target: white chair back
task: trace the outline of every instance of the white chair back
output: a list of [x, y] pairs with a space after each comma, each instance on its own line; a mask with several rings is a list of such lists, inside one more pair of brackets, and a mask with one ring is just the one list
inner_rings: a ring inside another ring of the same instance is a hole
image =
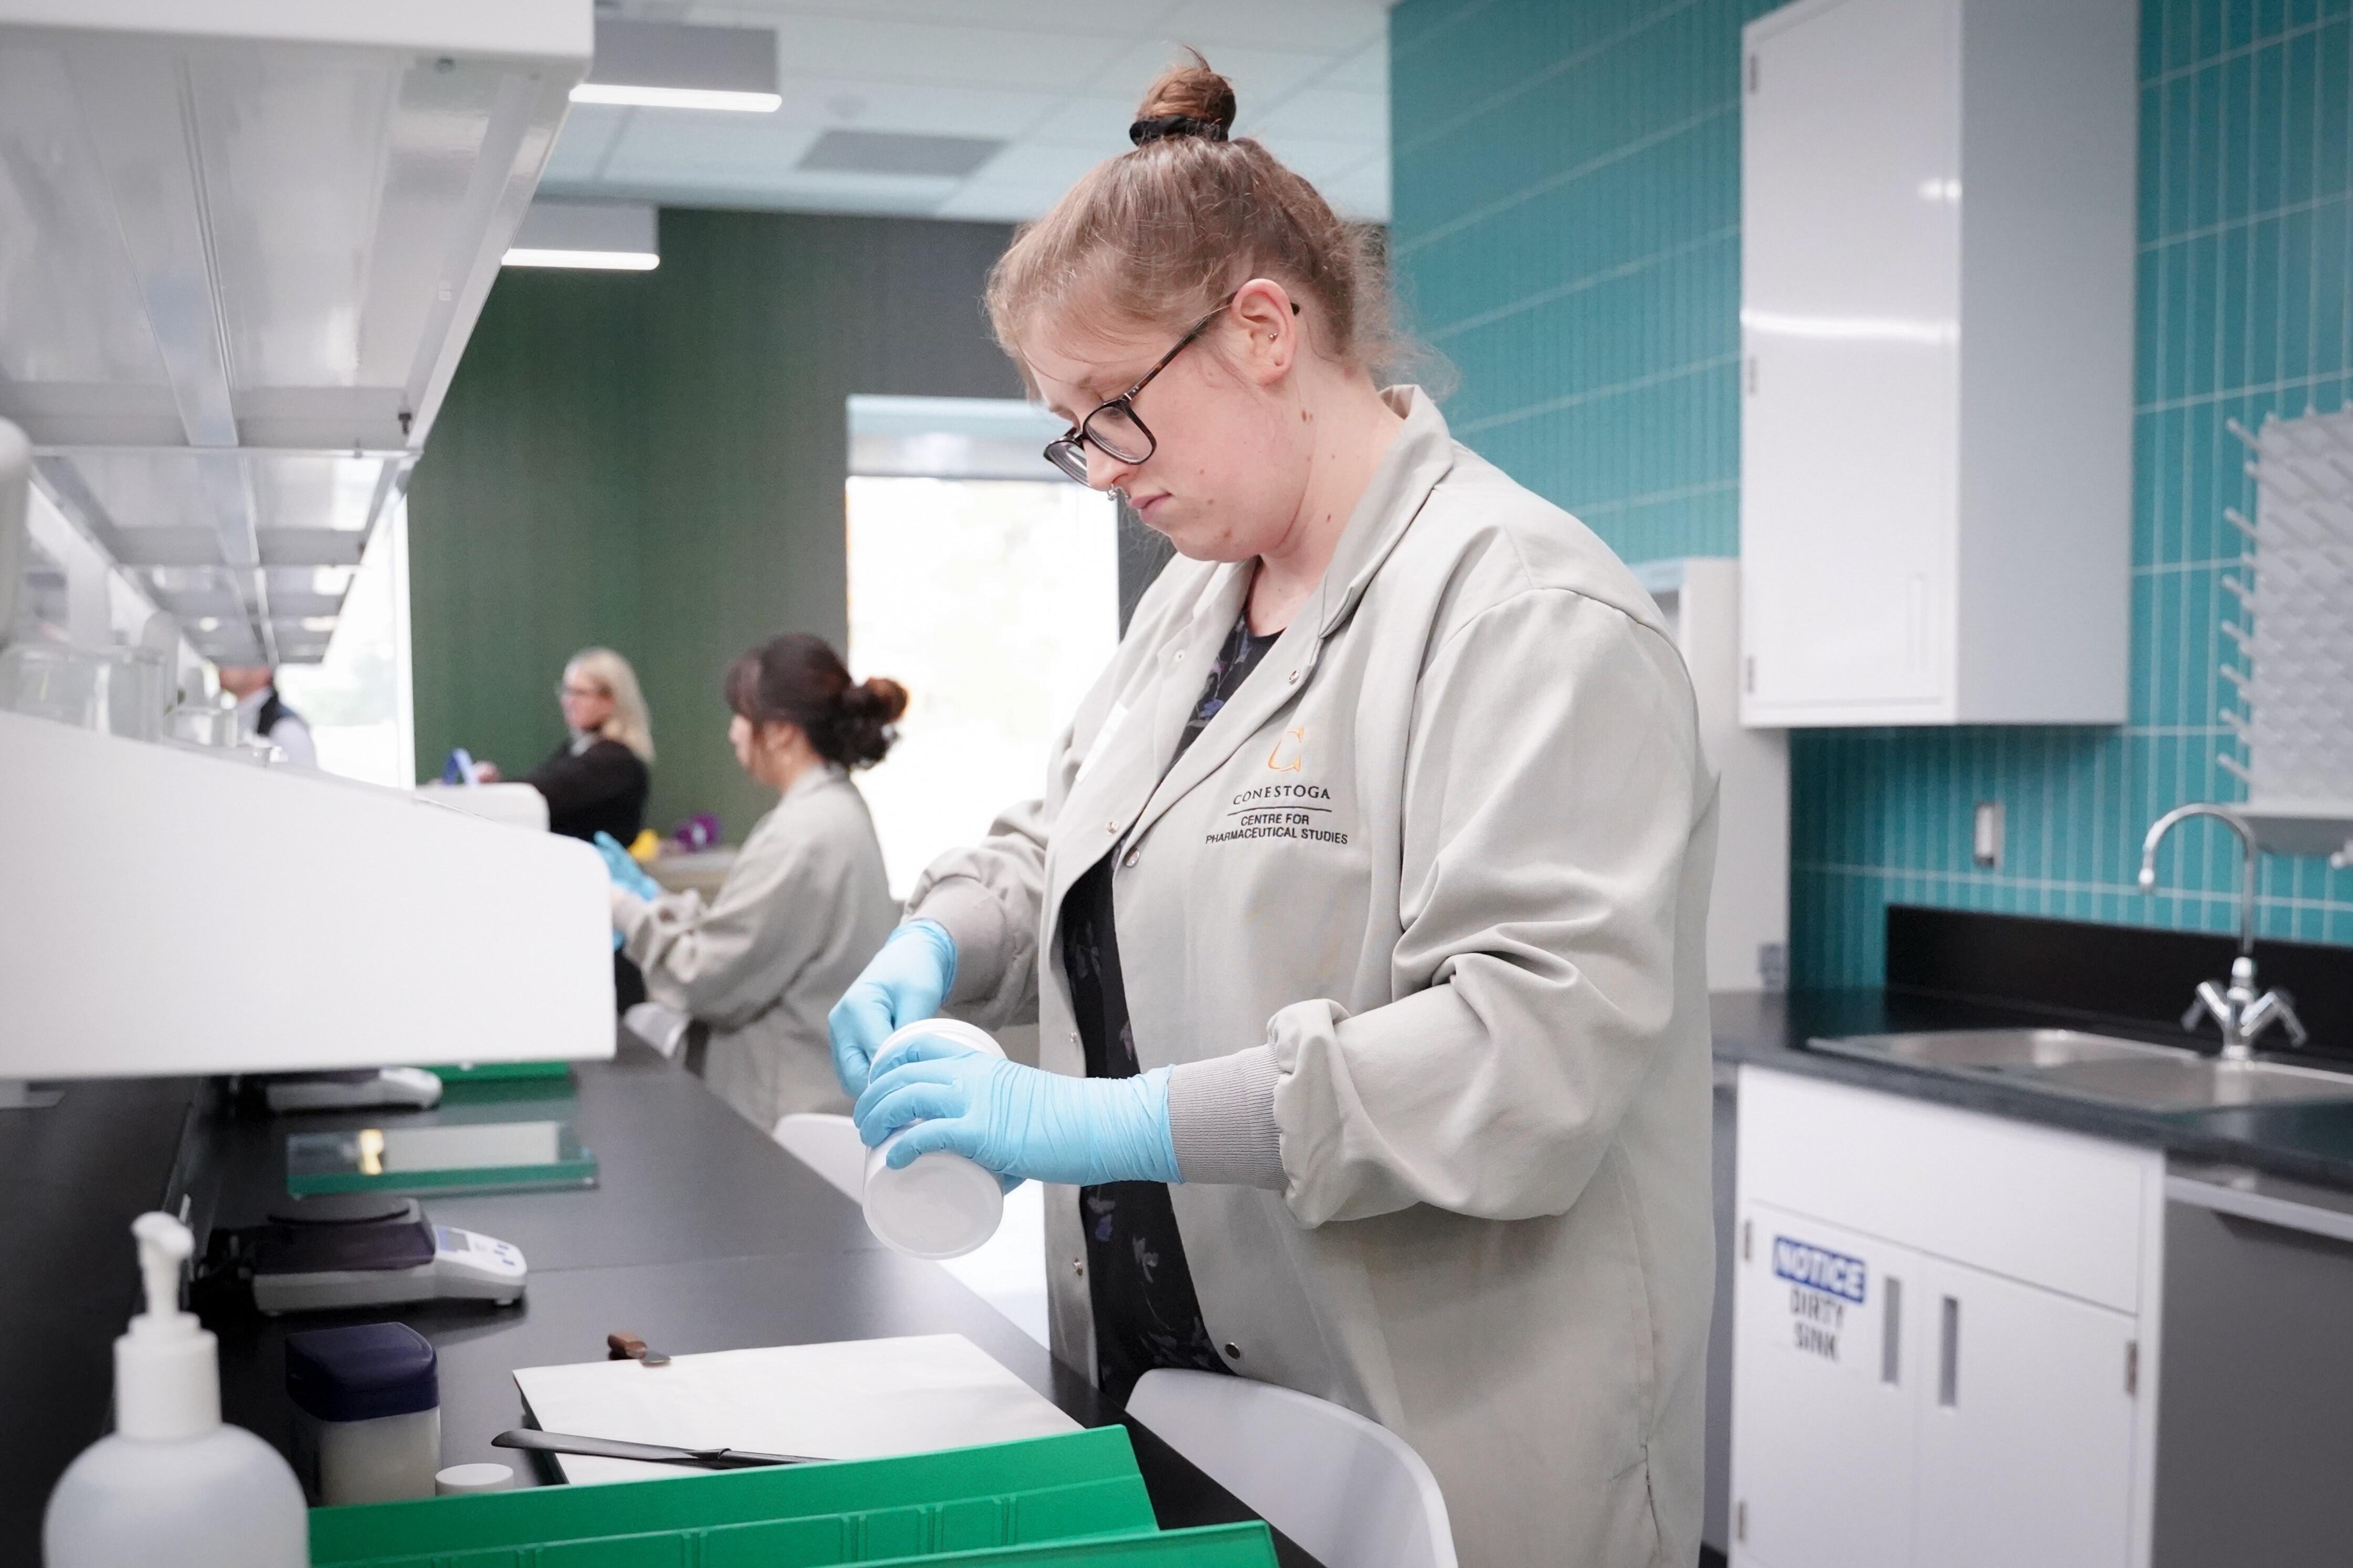
[[1293, 1391], [1233, 1375], [1156, 1369], [1139, 1379], [1126, 1411], [1327, 1568], [1455, 1568], [1456, 1560], [1444, 1499], [1426, 1462], [1396, 1434], [1343, 1406]]
[[684, 1040], [691, 1023], [688, 1017], [657, 1003], [643, 1002], [631, 1005], [623, 1016], [622, 1024], [637, 1037], [666, 1058], [675, 1059]]
[[854, 1202], [862, 1202], [866, 1150], [849, 1116], [828, 1113], [789, 1113], [779, 1119], [771, 1134], [775, 1141]]

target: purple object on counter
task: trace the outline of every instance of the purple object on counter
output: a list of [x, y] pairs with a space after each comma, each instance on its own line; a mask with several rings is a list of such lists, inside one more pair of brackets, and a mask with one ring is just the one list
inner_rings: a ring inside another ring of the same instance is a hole
[[674, 828], [671, 840], [688, 851], [700, 851], [718, 847], [721, 836], [720, 819], [712, 813], [697, 813]]

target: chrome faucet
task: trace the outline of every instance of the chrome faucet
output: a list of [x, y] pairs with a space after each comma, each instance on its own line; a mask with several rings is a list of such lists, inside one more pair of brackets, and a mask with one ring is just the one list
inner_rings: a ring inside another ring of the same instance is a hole
[[2199, 984], [2193, 1002], [2182, 1018], [2183, 1028], [2194, 1030], [2203, 1017], [2211, 1016], [2221, 1029], [2224, 1061], [2243, 1063], [2252, 1059], [2253, 1042], [2275, 1023], [2284, 1026], [2293, 1044], [2301, 1047], [2309, 1037], [2295, 1013], [2292, 995], [2284, 988], [2257, 993], [2253, 951], [2258, 847], [2252, 828], [2241, 815], [2224, 805], [2194, 802], [2168, 811], [2153, 824], [2145, 838], [2138, 884], [2145, 892], [2156, 890], [2155, 859], [2160, 843], [2176, 825], [2194, 816], [2211, 816], [2232, 828], [2241, 842], [2240, 948], [2227, 985], [2211, 979]]

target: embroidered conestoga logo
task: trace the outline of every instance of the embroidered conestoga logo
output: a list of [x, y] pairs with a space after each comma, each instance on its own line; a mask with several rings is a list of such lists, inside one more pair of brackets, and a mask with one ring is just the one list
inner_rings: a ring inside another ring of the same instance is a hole
[[1266, 765], [1270, 771], [1297, 773], [1303, 769], [1305, 726], [1283, 731], [1270, 754]]

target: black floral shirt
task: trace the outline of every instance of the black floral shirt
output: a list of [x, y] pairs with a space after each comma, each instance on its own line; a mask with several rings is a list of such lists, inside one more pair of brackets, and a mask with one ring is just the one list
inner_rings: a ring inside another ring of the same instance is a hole
[[[1164, 1368], [1228, 1371], [1206, 1329], [1166, 1184], [1134, 1181], [1081, 1188], [1080, 1200], [1086, 1245], [1099, 1388], [1123, 1403], [1145, 1371]], [[1121, 847], [1116, 844], [1072, 886], [1061, 910], [1060, 945], [1089, 1077], [1130, 1077], [1139, 1072], [1117, 947], [1111, 871]], [[1169, 763], [1179, 758], [1247, 679], [1281, 634], [1252, 635], [1244, 612], [1221, 647]]]

